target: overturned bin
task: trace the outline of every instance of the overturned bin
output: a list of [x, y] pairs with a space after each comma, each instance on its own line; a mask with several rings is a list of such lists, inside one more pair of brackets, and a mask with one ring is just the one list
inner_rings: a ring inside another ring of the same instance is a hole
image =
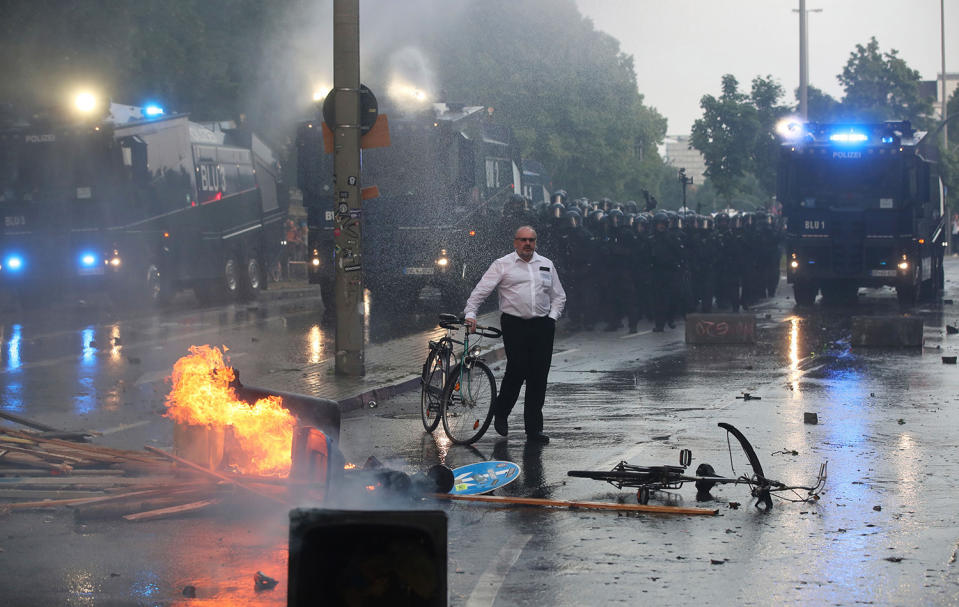
[[851, 345], [855, 347], [889, 347], [918, 348], [923, 345], [923, 320], [918, 317], [890, 316], [852, 316]]

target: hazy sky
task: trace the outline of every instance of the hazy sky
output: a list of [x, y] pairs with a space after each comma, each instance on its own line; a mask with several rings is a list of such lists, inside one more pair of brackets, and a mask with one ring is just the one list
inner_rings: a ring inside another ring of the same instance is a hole
[[[699, 100], [705, 93], [719, 95], [721, 75], [732, 72], [746, 93], [754, 76], [772, 74], [786, 89], [787, 102], [793, 105], [799, 80], [798, 28], [798, 0], [576, 0], [582, 13], [593, 20], [595, 27], [619, 39], [623, 52], [633, 55], [639, 88], [648, 103], [669, 119], [668, 134], [686, 134], [700, 114]], [[896, 48], [902, 58], [926, 80], [935, 79], [940, 71], [940, 0], [806, 0], [806, 9], [822, 9], [821, 13], [808, 14], [809, 82], [841, 100], [842, 90], [836, 79], [857, 43], [865, 45], [871, 36], [876, 36], [882, 53]], [[946, 0], [946, 72], [959, 72], [959, 1]]]

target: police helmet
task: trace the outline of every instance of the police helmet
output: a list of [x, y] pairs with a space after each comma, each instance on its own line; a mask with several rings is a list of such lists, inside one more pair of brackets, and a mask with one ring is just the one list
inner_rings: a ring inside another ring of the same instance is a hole
[[565, 212], [565, 207], [562, 203], [558, 202], [554, 202], [548, 206], [547, 210], [547, 214], [551, 220], [557, 220], [563, 217]]
[[721, 212], [716, 215], [715, 219], [716, 223], [716, 227], [721, 229], [726, 228], [730, 226], [730, 216], [725, 212]]
[[625, 227], [630, 228], [635, 224], [636, 220], [636, 212], [626, 212], [625, 215]]
[[642, 213], [638, 215], [637, 214], [634, 224], [633, 223], [634, 231], [638, 234], [643, 234], [647, 231], [649, 222], [649, 218], [647, 214]]
[[610, 228], [617, 229], [621, 227], [625, 224], [625, 215], [621, 210], [613, 208], [607, 215], [609, 223]]
[[613, 201], [607, 197], [603, 197], [598, 201], [600, 209], [606, 212], [610, 211], [614, 205]]
[[652, 222], [654, 225], [663, 224], [668, 226], [670, 222], [669, 216], [664, 211], [660, 211], [653, 214]]
[[600, 226], [603, 218], [605, 214], [602, 210], [594, 209], [586, 216], [586, 225], [591, 228], [596, 228]]
[[567, 199], [567, 193], [564, 189], [560, 189], [553, 192], [550, 198], [550, 202], [554, 204], [558, 203], [565, 206]]
[[638, 206], [636, 202], [632, 200], [628, 200], [623, 204], [623, 209], [626, 213], [630, 213], [634, 214], [638, 212]]
[[583, 224], [583, 220], [582, 216], [577, 209], [573, 208], [565, 212], [564, 217], [567, 228], [574, 229], [580, 228]]

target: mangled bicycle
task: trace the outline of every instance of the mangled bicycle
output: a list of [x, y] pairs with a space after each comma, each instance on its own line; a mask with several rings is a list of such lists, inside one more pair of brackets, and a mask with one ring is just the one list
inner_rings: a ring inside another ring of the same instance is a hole
[[732, 447], [729, 434], [737, 439], [751, 467], [752, 474], [735, 477], [723, 477], [716, 474], [712, 466], [706, 463], [699, 464], [694, 474], [687, 474], [687, 468], [692, 464], [692, 453], [688, 448], [680, 451], [680, 465], [638, 466], [622, 461], [609, 471], [592, 471], [572, 470], [567, 472], [569, 476], [605, 481], [620, 489], [628, 487], [637, 489], [637, 499], [640, 504], [648, 504], [651, 492], [679, 490], [686, 483], [694, 483], [697, 490], [697, 501], [713, 499], [709, 491], [717, 484], [745, 485], [749, 487], [751, 496], [756, 499], [756, 507], [763, 510], [772, 509], [772, 497], [794, 502], [810, 502], [818, 500], [827, 480], [827, 461], [821, 464], [815, 483], [809, 486], [787, 484], [767, 477], [753, 447], [740, 430], [727, 423], [718, 423], [719, 427], [727, 430], [727, 443], [730, 453], [730, 462], [732, 467]]

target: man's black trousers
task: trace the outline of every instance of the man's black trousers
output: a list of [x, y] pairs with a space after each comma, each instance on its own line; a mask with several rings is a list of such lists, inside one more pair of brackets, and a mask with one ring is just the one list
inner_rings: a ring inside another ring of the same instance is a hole
[[501, 317], [501, 327], [507, 361], [505, 374], [502, 381], [497, 399], [495, 414], [505, 420], [515, 405], [521, 388], [525, 380], [526, 386], [524, 406], [525, 431], [528, 435], [543, 432], [543, 417], [542, 413], [553, 346], [555, 327], [555, 321], [548, 317], [525, 319], [504, 313]]

